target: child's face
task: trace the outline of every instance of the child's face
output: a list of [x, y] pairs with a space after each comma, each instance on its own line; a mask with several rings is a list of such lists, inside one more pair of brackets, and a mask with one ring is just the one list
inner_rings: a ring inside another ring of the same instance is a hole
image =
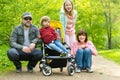
[[73, 7], [71, 2], [69, 1], [68, 0], [65, 4], [65, 8], [69, 13], [72, 9], [72, 7]]
[[50, 22], [48, 21], [43, 21], [43, 27], [49, 27], [50, 26]]
[[79, 38], [80, 42], [85, 42], [86, 37], [83, 33], [82, 35], [79, 35]]

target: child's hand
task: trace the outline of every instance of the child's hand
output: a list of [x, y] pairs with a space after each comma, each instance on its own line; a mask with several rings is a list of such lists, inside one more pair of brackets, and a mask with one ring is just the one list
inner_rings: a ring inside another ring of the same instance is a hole
[[84, 48], [82, 49], [86, 48], [86, 45], [80, 45], [79, 48]]
[[58, 36], [57, 39], [58, 40], [62, 39]]

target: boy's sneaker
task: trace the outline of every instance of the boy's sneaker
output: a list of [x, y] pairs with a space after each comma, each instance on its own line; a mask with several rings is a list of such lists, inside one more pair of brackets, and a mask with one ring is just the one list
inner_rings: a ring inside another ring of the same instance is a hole
[[76, 73], [80, 73], [81, 71], [81, 69], [77, 67], [76, 67], [75, 71]]
[[86, 68], [86, 69], [88, 73], [93, 73], [93, 70], [92, 70], [88, 68]]
[[27, 68], [27, 71], [31, 73], [33, 72], [33, 68]]

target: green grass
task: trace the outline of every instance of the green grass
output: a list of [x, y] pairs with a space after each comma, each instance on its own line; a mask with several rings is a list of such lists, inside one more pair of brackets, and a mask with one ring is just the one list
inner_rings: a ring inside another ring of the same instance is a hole
[[113, 61], [118, 64], [120, 65], [120, 49], [113, 49], [111, 50], [103, 50], [99, 51], [99, 54], [103, 56], [105, 58], [109, 60]]

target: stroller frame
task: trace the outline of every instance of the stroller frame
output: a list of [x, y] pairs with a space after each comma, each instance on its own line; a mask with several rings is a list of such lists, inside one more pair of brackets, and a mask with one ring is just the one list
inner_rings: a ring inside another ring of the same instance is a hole
[[[42, 61], [41, 59], [39, 66], [41, 72], [42, 70], [43, 75], [46, 76], [50, 76], [52, 73], [52, 68], [60, 68], [60, 72], [62, 72], [63, 71], [63, 67], [66, 67], [67, 66], [68, 75], [71, 76], [73, 76], [75, 72], [74, 58], [71, 56], [65, 56], [61, 57], [59, 52], [58, 52], [54, 50], [49, 49], [43, 42], [42, 45], [41, 49], [43, 52], [43, 56]], [[55, 29], [60, 31], [57, 33], [61, 36], [62, 35], [61, 32], [60, 28], [61, 24], [61, 23], [56, 21], [52, 21], [50, 22], [52, 27], [56, 26], [55, 27]], [[62, 44], [68, 49], [68, 50], [70, 54], [71, 50], [67, 44], [65, 43]], [[55, 24], [59, 24], [57, 26], [59, 25], [58, 29]], [[62, 42], [64, 40], [62, 37]], [[54, 26], [52, 26], [53, 24], [54, 22]], [[68, 65], [66, 64], [69, 63]]]

